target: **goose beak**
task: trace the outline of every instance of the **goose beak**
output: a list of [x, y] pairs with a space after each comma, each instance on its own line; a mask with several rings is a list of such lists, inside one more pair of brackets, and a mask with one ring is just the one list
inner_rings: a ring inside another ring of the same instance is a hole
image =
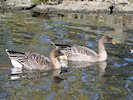
[[55, 58], [62, 60], [67, 60], [67, 57], [65, 56], [59, 56]]
[[112, 43], [113, 38], [109, 37], [110, 36], [105, 36], [105, 38], [107, 42], [108, 43]]
[[115, 45], [116, 44], [113, 40], [112, 43], [113, 44]]
[[113, 40], [113, 38], [109, 37], [108, 36], [108, 41], [115, 45], [116, 44]]

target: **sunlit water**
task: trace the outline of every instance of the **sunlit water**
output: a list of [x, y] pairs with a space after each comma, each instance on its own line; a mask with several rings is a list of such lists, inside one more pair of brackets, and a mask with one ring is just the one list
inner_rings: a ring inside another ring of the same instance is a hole
[[[132, 100], [133, 96], [133, 54], [128, 50], [133, 49], [133, 19], [132, 15], [113, 15], [91, 14], [49, 14], [51, 15], [45, 14], [39, 18], [33, 17], [29, 14], [22, 13], [14, 14], [9, 13], [5, 14], [0, 14], [0, 77], [0, 100], [119, 100]], [[104, 35], [110, 35], [116, 43], [115, 45], [111, 44], [106, 44], [106, 49], [108, 53], [108, 58], [107, 62], [92, 64], [82, 62], [80, 63], [70, 62], [67, 68], [60, 70], [52, 70], [47, 72], [41, 71], [35, 71], [19, 70], [13, 69], [8, 57], [5, 51], [6, 48], [11, 50], [15, 50], [24, 52], [28, 51], [35, 52], [48, 56], [50, 50], [52, 46], [51, 41], [59, 44], [78, 45], [85, 46], [97, 51], [97, 45], [99, 38]]]

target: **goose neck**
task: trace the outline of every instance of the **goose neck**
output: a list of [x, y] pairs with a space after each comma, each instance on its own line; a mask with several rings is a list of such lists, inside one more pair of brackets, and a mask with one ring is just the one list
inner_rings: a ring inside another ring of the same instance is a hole
[[98, 52], [99, 57], [99, 61], [105, 61], [107, 59], [107, 55], [104, 44], [102, 41], [99, 41], [98, 47], [99, 53]]
[[58, 60], [55, 56], [55, 54], [57, 50], [57, 48], [54, 49], [53, 48], [50, 52], [50, 55], [49, 55], [51, 62], [53, 65], [53, 69], [60, 69], [61, 67], [61, 66]]

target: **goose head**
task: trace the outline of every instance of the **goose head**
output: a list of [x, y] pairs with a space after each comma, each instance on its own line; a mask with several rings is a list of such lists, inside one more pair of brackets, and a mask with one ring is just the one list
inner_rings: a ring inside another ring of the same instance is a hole
[[107, 58], [107, 53], [105, 49], [104, 44], [109, 43], [113, 43], [112, 39], [113, 40], [114, 39], [110, 37], [105, 35], [104, 37], [103, 35], [99, 41], [98, 48], [99, 51], [98, 56], [98, 61], [105, 61]]
[[108, 36], [102, 36], [100, 40], [100, 42], [104, 43], [102, 44], [109, 43], [113, 43], [112, 39], [113, 40], [114, 39]]

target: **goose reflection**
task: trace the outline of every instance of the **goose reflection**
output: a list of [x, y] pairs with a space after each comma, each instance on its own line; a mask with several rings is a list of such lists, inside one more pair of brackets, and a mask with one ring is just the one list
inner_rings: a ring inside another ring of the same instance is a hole
[[[100, 82], [104, 83], [105, 79], [104, 78], [105, 70], [107, 66], [107, 62], [106, 61], [102, 62], [85, 62], [73, 61], [61, 60], [60, 63], [61, 61], [61, 65], [66, 67], [67, 66], [72, 66], [70, 67], [75, 69], [76, 68], [85, 68], [90, 67], [94, 65], [99, 65], [97, 66], [98, 68], [98, 78]], [[66, 68], [65, 67], [65, 69], [66, 69]], [[70, 70], [70, 69], [69, 68], [69, 70]]]
[[59, 82], [63, 81], [63, 79], [59, 77], [60, 73], [61, 73], [61, 69], [51, 70], [47, 71], [41, 70], [23, 70], [16, 68], [12, 68], [11, 70], [11, 74], [9, 76], [10, 80], [16, 80], [27, 79], [34, 80], [39, 79], [45, 77], [51, 77], [52, 78], [52, 82], [57, 83], [61, 83]]
[[98, 72], [99, 70], [98, 74], [98, 78], [100, 82], [104, 83], [105, 82], [104, 73], [105, 75], [105, 70], [107, 66], [107, 62], [99, 62], [98, 65]]

